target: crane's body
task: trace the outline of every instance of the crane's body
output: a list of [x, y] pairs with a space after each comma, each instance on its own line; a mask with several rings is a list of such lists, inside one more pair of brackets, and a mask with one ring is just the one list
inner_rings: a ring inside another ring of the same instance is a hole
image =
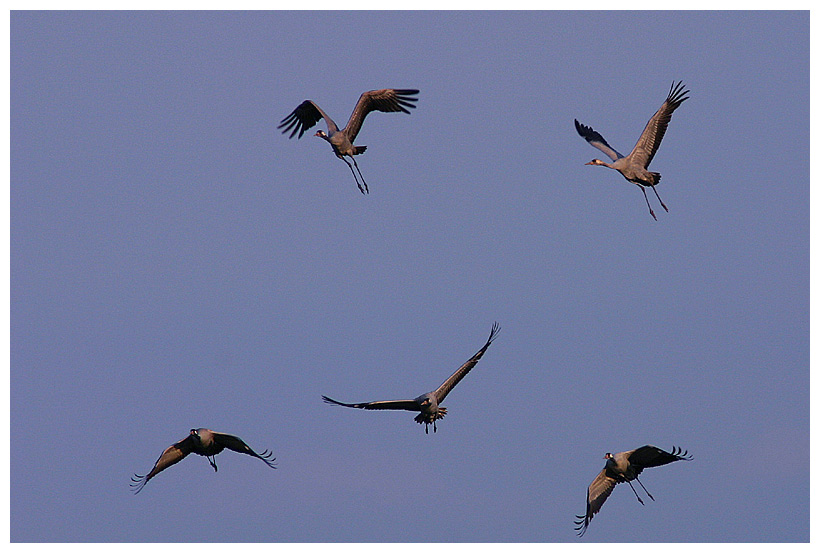
[[617, 159], [611, 164], [598, 159], [590, 161], [585, 165], [598, 165], [605, 166], [618, 171], [627, 180], [641, 187], [654, 186], [660, 181], [661, 175], [656, 172], [651, 172], [646, 169], [635, 164], [630, 159], [622, 157]]
[[[312, 100], [305, 100], [290, 114], [282, 120], [278, 128], [283, 129], [283, 134], [291, 132], [289, 139], [298, 133], [300, 139], [306, 130], [314, 126], [322, 117], [325, 121], [328, 129], [327, 133], [321, 130], [317, 131], [314, 136], [322, 138], [330, 144], [335, 155], [348, 165], [360, 190], [364, 194], [370, 192], [353, 156], [363, 154], [367, 147], [353, 144], [365, 118], [371, 111], [410, 113], [407, 108], [415, 108], [416, 98], [412, 97], [420, 92], [415, 89], [383, 89], [365, 92], [361, 95], [344, 129], [339, 129], [335, 122]], [[359, 174], [361, 184], [354, 170], [354, 165]], [[347, 156], [352, 160], [353, 166], [345, 159]]]
[[688, 90], [684, 90], [682, 82], [672, 84], [669, 94], [663, 104], [647, 123], [645, 128], [632, 151], [629, 155], [624, 156], [608, 144], [601, 134], [590, 127], [584, 125], [575, 120], [576, 131], [591, 145], [597, 148], [607, 155], [613, 162], [609, 163], [596, 158], [585, 164], [609, 167], [620, 172], [625, 179], [636, 185], [642, 190], [651, 216], [657, 220], [646, 195], [645, 188], [650, 187], [655, 193], [662, 207], [668, 212], [655, 187], [661, 179], [660, 173], [648, 171], [648, 167], [659, 147], [665, 133], [672, 114], [688, 96]]

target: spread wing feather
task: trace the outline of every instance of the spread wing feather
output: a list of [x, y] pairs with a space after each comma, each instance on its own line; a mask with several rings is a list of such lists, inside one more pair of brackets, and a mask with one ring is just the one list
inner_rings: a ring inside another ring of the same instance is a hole
[[145, 475], [140, 475], [136, 474], [131, 478], [132, 482], [131, 486], [135, 493], [139, 493], [148, 481], [163, 470], [177, 463], [193, 451], [194, 445], [194, 438], [190, 434], [189, 436], [165, 449], [158, 459], [150, 472]]
[[493, 324], [488, 340], [484, 346], [457, 370], [433, 392], [438, 403], [442, 403], [446, 396], [477, 363], [483, 355], [495, 338], [500, 328], [497, 322]]
[[418, 99], [410, 96], [420, 93], [418, 89], [382, 89], [365, 92], [361, 95], [344, 130], [349, 140], [353, 142], [361, 128], [363, 121], [368, 114], [373, 111], [410, 113], [407, 108], [416, 108], [414, 104]]
[[587, 494], [587, 504], [585, 516], [576, 516], [576, 530], [579, 536], [583, 535], [594, 515], [599, 512], [602, 506], [611, 493], [617, 483], [615, 479], [607, 475], [606, 469], [603, 469], [596, 477], [589, 486]]
[[328, 125], [328, 134], [332, 134], [338, 131], [336, 124], [318, 105], [311, 100], [305, 100], [278, 125], [278, 129], [284, 128], [283, 135], [291, 131], [289, 138], [292, 138], [298, 131], [299, 135], [298, 138], [302, 137], [306, 130], [312, 127], [323, 117]]
[[214, 441], [224, 447], [233, 451], [249, 455], [261, 459], [271, 468], [276, 468], [274, 461], [276, 457], [272, 457], [272, 452], [265, 450], [260, 454], [251, 449], [243, 440], [235, 436], [223, 433], [216, 432], [212, 432]]
[[363, 403], [343, 403], [323, 395], [322, 398], [325, 403], [338, 405], [347, 407], [371, 410], [397, 410], [420, 411], [421, 409], [418, 403], [413, 400], [392, 400], [378, 401]]
[[632, 451], [628, 456], [629, 462], [636, 470], [639, 475], [640, 469], [660, 466], [681, 460], [690, 460], [693, 458], [686, 451], [674, 446], [671, 453], [651, 445], [646, 445]]
[[648, 167], [659, 147], [667, 129], [672, 114], [688, 97], [689, 90], [684, 90], [684, 86], [680, 80], [677, 84], [673, 83], [667, 98], [655, 114], [651, 117], [631, 153], [630, 157], [644, 168]]
[[579, 135], [583, 137], [589, 144], [600, 150], [614, 161], [624, 156], [611, 147], [602, 136], [602, 135], [590, 127], [580, 124], [577, 120], [574, 120], [576, 129]]

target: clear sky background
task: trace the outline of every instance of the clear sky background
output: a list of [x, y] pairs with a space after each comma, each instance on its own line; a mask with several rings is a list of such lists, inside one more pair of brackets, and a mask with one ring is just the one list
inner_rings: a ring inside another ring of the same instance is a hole
[[[537, 12], [247, 13], [13, 12], [11, 16], [11, 540], [16, 541], [510, 541], [806, 541], [809, 534], [809, 12]], [[359, 194], [349, 170], [313, 132], [289, 141], [275, 127], [298, 103], [311, 98], [343, 126], [362, 91], [388, 87], [421, 89], [413, 114], [370, 114], [356, 142], [369, 147], [357, 160], [372, 193]], [[684, 80], [691, 97], [676, 111], [651, 169], [664, 175], [658, 191], [670, 209], [651, 220], [639, 189], [610, 169], [583, 165], [600, 154], [575, 133], [573, 118], [600, 131], [615, 148], [627, 154], [675, 80]], [[645, 445], [688, 448], [695, 461], [646, 470], [641, 479], [657, 501], [640, 506], [627, 486], [618, 486], [581, 540], [573, 533], [573, 517], [584, 512], [586, 487], [604, 464], [603, 455]], [[196, 455], [156, 476], [137, 497], [129, 491], [129, 476], [149, 470], [161, 452], [196, 426], [237, 434], [256, 450], [273, 449], [280, 468], [229, 451], [217, 456], [218, 474]], [[502, 331], [477, 366], [446, 399], [448, 414], [428, 436], [408, 412], [367, 412], [322, 404], [322, 393], [346, 402], [410, 398], [433, 389], [482, 346], [495, 320]]]

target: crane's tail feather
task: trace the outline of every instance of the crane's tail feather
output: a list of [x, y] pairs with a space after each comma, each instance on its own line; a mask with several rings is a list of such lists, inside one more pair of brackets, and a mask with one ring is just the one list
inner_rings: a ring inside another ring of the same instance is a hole
[[435, 415], [431, 416], [425, 413], [421, 413], [414, 418], [415, 421], [420, 424], [424, 424], [425, 423], [430, 424], [437, 420], [443, 419], [447, 413], [447, 409], [443, 407], [439, 407], [438, 411]]
[[354, 146], [354, 155], [358, 155], [363, 153], [366, 151], [367, 147], [368, 146]]

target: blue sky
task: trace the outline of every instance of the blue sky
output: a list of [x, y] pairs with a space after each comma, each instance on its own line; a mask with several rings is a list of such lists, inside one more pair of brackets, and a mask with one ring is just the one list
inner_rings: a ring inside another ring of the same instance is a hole
[[[11, 14], [11, 208], [10, 535], [12, 541], [577, 542], [571, 520], [583, 511], [586, 487], [603, 465], [602, 455], [645, 445], [688, 448], [695, 461], [646, 470], [641, 479], [657, 501], [640, 506], [626, 486], [617, 487], [582, 541], [808, 541], [809, 528], [809, 12], [255, 12], [251, 13], [15, 12]], [[312, 98], [342, 126], [362, 91], [388, 87], [421, 89], [413, 114], [370, 114], [356, 142], [369, 148], [357, 161], [372, 191], [365, 197], [326, 143], [310, 136], [289, 141], [275, 127], [302, 100]], [[612, 170], [583, 165], [600, 154], [574, 132], [573, 118], [595, 128], [618, 150], [627, 153], [675, 80], [684, 80], [691, 97], [676, 111], [651, 169], [664, 175], [658, 191], [670, 210], [651, 220], [640, 191]], [[161, 451], [196, 426], [237, 434], [256, 450], [273, 449], [280, 469], [228, 451], [218, 456], [219, 473], [194, 455], [155, 477], [137, 497], [128, 492], [129, 477], [149, 470]], [[410, 398], [433, 389], [482, 346], [495, 320], [502, 331], [477, 366], [446, 399], [448, 414], [428, 436], [408, 412], [368, 412], [324, 405], [322, 393], [343, 401]]]

